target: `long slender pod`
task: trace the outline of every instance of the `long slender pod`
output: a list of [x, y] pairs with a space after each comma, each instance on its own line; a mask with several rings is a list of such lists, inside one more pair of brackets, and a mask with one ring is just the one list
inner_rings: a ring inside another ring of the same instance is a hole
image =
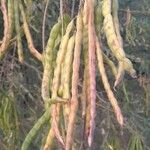
[[[60, 78], [61, 70], [61, 65], [63, 61], [66, 51], [68, 43], [69, 37], [74, 25], [74, 21], [72, 20], [68, 25], [66, 31], [66, 32], [61, 41], [61, 42], [58, 53], [57, 54], [56, 63], [56, 67], [54, 71], [54, 75], [52, 83], [52, 90], [51, 88], [52, 94], [52, 99], [56, 99], [58, 93], [59, 87]], [[44, 146], [45, 148], [49, 147], [49, 146], [52, 141], [54, 137], [55, 135], [61, 142], [62, 144], [63, 142], [63, 140], [62, 140], [60, 135], [57, 123], [58, 123], [60, 121], [58, 120], [56, 124], [55, 116], [55, 113], [57, 105], [53, 105], [52, 108], [52, 127], [49, 132], [45, 146]], [[57, 125], [57, 126], [54, 127], [54, 124]], [[49, 141], [50, 139], [51, 141]]]
[[50, 150], [53, 142], [53, 140], [55, 136], [58, 140], [60, 144], [61, 143], [64, 148], [64, 142], [61, 136], [58, 125], [59, 123], [60, 117], [59, 112], [60, 114], [60, 104], [55, 104], [57, 105], [52, 105], [51, 112], [51, 117], [52, 115], [51, 119], [50, 123], [51, 121], [51, 129], [50, 127], [48, 135], [46, 141], [46, 142], [44, 146], [44, 150], [48, 150], [46, 149], [50, 148]]
[[17, 36], [16, 34], [17, 38], [17, 46], [18, 58], [20, 63], [23, 63], [24, 59], [23, 52], [23, 48], [21, 38], [21, 31], [19, 19], [19, 1], [18, 0], [14, 0], [14, 7], [15, 21], [15, 28], [16, 32]]
[[56, 67], [54, 71], [54, 76], [52, 84], [52, 98], [56, 98], [57, 96], [58, 89], [59, 87], [60, 77], [61, 69], [61, 65], [65, 55], [68, 43], [69, 37], [70, 34], [72, 30], [74, 25], [74, 21], [72, 20], [68, 25], [66, 31], [66, 32], [61, 41], [60, 47], [58, 52], [57, 54], [56, 63]]
[[96, 108], [96, 81], [95, 76], [96, 78], [95, 65], [96, 67], [95, 60], [96, 59], [95, 52], [96, 47], [95, 44], [95, 38], [96, 36], [94, 24], [94, 0], [88, 0], [88, 8], [89, 12], [88, 19], [88, 49], [89, 61], [88, 59], [89, 73], [89, 83], [90, 101], [91, 106], [90, 111], [90, 116], [91, 114], [90, 121], [90, 128], [88, 138], [88, 143], [91, 148], [91, 146], [93, 140], [95, 125]]
[[[124, 48], [123, 47], [123, 42], [120, 32], [120, 28], [119, 24], [118, 13], [119, 5], [118, 0], [113, 0], [112, 3], [112, 12], [113, 22], [115, 30], [116, 35], [118, 39], [118, 43], [119, 41], [120, 47]], [[125, 70], [124, 71], [123, 62], [121, 61], [119, 61], [118, 66], [118, 71], [114, 85], [114, 90], [116, 86], [120, 83], [123, 78]]]
[[107, 39], [108, 44], [113, 53], [118, 60], [118, 61], [123, 63], [123, 69], [127, 71], [132, 77], [136, 77], [136, 71], [134, 70], [132, 62], [127, 58], [126, 57], [125, 53], [122, 47], [121, 47], [117, 37], [115, 33], [115, 29], [114, 31], [112, 16], [109, 14], [105, 17], [104, 22], [104, 28]]
[[[100, 39], [100, 33], [102, 28], [103, 20], [104, 19], [102, 13], [102, 8], [101, 10], [102, 5], [102, 2], [100, 1], [99, 0], [96, 4], [95, 9], [95, 14], [94, 18], [95, 17], [94, 19], [96, 30], [97, 35]], [[104, 60], [105, 63], [108, 64], [114, 76], [116, 77], [117, 73], [117, 69], [115, 65], [108, 57], [103, 51], [102, 53]], [[104, 12], [104, 10], [103, 11], [104, 16], [105, 14], [109, 14], [111, 11], [111, 6], [110, 8], [111, 4], [111, 1], [108, 1], [103, 3], [106, 3], [104, 4], [103, 7], [105, 7], [104, 5], [106, 5], [106, 4], [110, 6], [106, 8], [109, 10], [104, 9], [106, 10], [105, 11], [106, 11], [108, 12]]]
[[63, 95], [63, 88], [64, 80], [63, 82], [65, 74], [64, 71], [64, 64], [65, 58], [64, 56], [64, 60], [61, 65], [61, 71], [60, 75], [61, 73], [60, 77], [61, 75], [60, 80], [60, 85], [58, 90], [58, 94], [61, 98]]
[[100, 2], [99, 0], [95, 5], [94, 13], [94, 17], [95, 29], [98, 36], [99, 36], [103, 25], [103, 18], [104, 20], [102, 13], [102, 8], [101, 10], [102, 4], [101, 0]]
[[112, 13], [114, 26], [117, 37], [121, 47], [123, 47], [123, 41], [120, 33], [120, 29], [118, 15], [119, 5], [118, 0], [112, 0]]
[[[70, 38], [68, 42], [67, 51], [65, 57], [63, 71], [64, 74], [63, 79], [64, 84], [62, 85], [63, 91], [62, 90], [63, 94], [63, 98], [69, 99], [70, 97], [70, 81], [71, 71], [71, 67], [73, 55], [74, 42], [75, 38], [75, 34], [71, 37]], [[62, 145], [64, 145], [64, 143], [61, 137], [60, 136], [59, 130], [56, 130], [55, 132], [56, 126], [56, 120], [54, 122], [54, 118], [55, 120], [56, 118], [54, 114], [52, 121], [53, 127], [54, 128], [51, 128], [47, 137], [46, 143], [44, 147], [44, 150], [45, 150], [49, 147], [51, 147], [54, 136], [54, 135], [58, 137], [57, 138]], [[63, 112], [66, 118], [66, 114], [68, 114], [68, 105], [63, 105], [64, 110], [63, 111]], [[54, 113], [55, 115], [56, 110], [56, 109], [55, 105], [53, 108]], [[59, 121], [58, 117], [57, 119], [57, 123]], [[57, 132], [58, 134], [55, 133]], [[62, 77], [62, 74], [61, 75]]]
[[111, 70], [113, 75], [116, 77], [117, 73], [117, 69], [113, 61], [109, 59], [107, 55], [103, 52], [102, 53], [104, 61], [104, 62], [108, 64]]
[[32, 55], [36, 57], [39, 61], [42, 61], [42, 53], [41, 55], [35, 47], [33, 43], [33, 41], [30, 31], [27, 21], [26, 15], [24, 9], [23, 5], [22, 4], [20, 0], [19, 6], [23, 20], [23, 27], [24, 31], [27, 41], [29, 49]]
[[88, 9], [87, 0], [84, 2], [83, 11], [83, 22], [84, 26], [88, 24]]
[[111, 10], [112, 0], [103, 0], [102, 7], [102, 13], [105, 18], [108, 14], [111, 14]]
[[68, 42], [67, 49], [64, 59], [64, 60], [61, 67], [61, 82], [59, 95], [63, 95], [63, 98], [69, 99], [70, 97], [70, 85], [71, 69], [73, 57], [73, 52], [75, 40], [75, 34], [73, 34], [70, 38]]
[[[84, 130], [85, 130], [83, 134], [89, 135], [88, 134], [89, 132], [89, 128], [90, 124], [89, 126], [90, 119], [90, 106], [89, 89], [89, 79], [88, 81], [89, 75], [88, 58], [88, 10], [87, 1], [84, 2], [83, 12], [82, 10], [83, 18], [82, 16], [83, 20], [83, 41], [82, 39], [83, 43], [83, 55], [84, 71], [83, 83], [82, 92], [82, 96], [81, 100], [82, 108], [82, 117], [84, 117]], [[88, 115], [89, 117], [87, 117]], [[86, 135], [82, 135], [84, 136]]]
[[[61, 77], [59, 89], [58, 94], [60, 96], [64, 95], [63, 94], [63, 88], [64, 80], [63, 82], [65, 74], [64, 71], [65, 73], [64, 69], [65, 71], [65, 65], [64, 67], [65, 63], [64, 65], [66, 59], [64, 57], [64, 59], [61, 65]], [[64, 14], [63, 17], [64, 18], [63, 21], [63, 27], [64, 29], [63, 30], [65, 31], [67, 26], [70, 21], [70, 17], [66, 14]], [[69, 42], [69, 41], [68, 40], [68, 42]], [[68, 51], [68, 50], [67, 49], [67, 51]], [[65, 55], [65, 57], [66, 57], [66, 56]], [[68, 71], [67, 70], [67, 72], [68, 72]]]
[[52, 128], [54, 132], [55, 136], [60, 144], [64, 147], [65, 143], [64, 145], [64, 141], [61, 135], [59, 128], [60, 114], [60, 109], [61, 105], [59, 104], [58, 104], [54, 106], [52, 112]]
[[54, 51], [55, 42], [61, 29], [61, 23], [59, 20], [59, 22], [55, 24], [51, 30], [47, 45], [46, 44], [46, 48], [43, 54], [43, 62], [44, 68], [42, 82], [42, 86], [41, 91], [43, 100], [47, 103], [46, 101], [50, 98], [50, 91], [52, 76], [53, 70], [54, 68], [52, 67], [52, 63], [54, 55], [55, 54]]
[[106, 35], [107, 41], [108, 44], [112, 52], [118, 61], [123, 61], [123, 60], [126, 56], [125, 57], [125, 53], [122, 47], [121, 47], [115, 32], [113, 21], [113, 19], [111, 15], [112, 14], [108, 14], [104, 19], [104, 31]]
[[78, 96], [77, 98], [78, 92], [78, 86], [79, 74], [80, 58], [81, 51], [82, 37], [83, 24], [82, 23], [82, 15], [80, 11], [79, 14], [77, 16], [76, 28], [77, 28], [75, 40], [74, 58], [73, 62], [73, 66], [72, 83], [72, 97], [70, 101], [70, 109], [69, 120], [67, 130], [66, 141], [65, 150], [70, 150], [72, 148], [73, 138], [73, 133], [75, 120], [78, 107]]
[[52, 145], [54, 137], [54, 131], [51, 127], [47, 136], [45, 144], [43, 150], [48, 150], [48, 147], [49, 149]]
[[119, 106], [118, 105], [117, 101], [112, 91], [109, 83], [108, 80], [105, 70], [103, 62], [102, 52], [98, 38], [96, 38], [96, 51], [98, 63], [99, 72], [100, 72], [103, 84], [105, 89], [110, 102], [114, 110], [114, 112], [118, 121], [118, 122], [122, 127], [123, 125], [123, 117]]
[[[75, 34], [74, 32], [73, 36], [71, 36], [68, 42], [67, 50], [64, 62], [64, 66], [63, 75], [64, 73], [63, 80], [63, 96], [62, 94], [63, 98], [64, 98], [69, 100], [71, 96], [71, 76], [72, 70], [73, 54], [74, 50], [75, 38]], [[65, 124], [65, 128], [67, 128], [69, 114], [69, 110], [70, 110], [68, 106], [68, 104], [64, 105], [63, 106], [63, 112]]]
[[125, 70], [124, 72], [123, 62], [121, 61], [119, 61], [118, 65], [118, 69], [115, 82], [114, 85], [114, 90], [116, 86], [122, 81], [124, 74]]
[[[123, 58], [125, 59], [121, 62], [120, 60], [119, 65], [118, 72], [114, 86], [114, 87], [118, 85], [117, 84], [121, 81], [119, 80], [122, 80], [124, 73], [124, 71], [130, 72], [128, 73], [132, 76], [130, 77], [136, 78], [136, 71], [134, 70], [132, 62], [127, 58]], [[123, 42], [120, 32], [119, 21], [118, 17], [118, 13], [119, 5], [118, 0], [113, 0], [112, 7], [112, 13], [114, 26], [115, 30], [120, 46], [121, 47], [123, 48]]]
[[71, 36], [68, 42], [67, 50], [64, 62], [64, 74], [63, 83], [64, 81], [63, 88], [63, 98], [68, 99], [70, 98], [70, 87], [71, 89], [70, 85], [70, 81], [72, 68], [71, 68], [73, 60], [74, 45], [75, 43], [75, 34], [72, 35], [74, 36]]
[[0, 59], [3, 57], [6, 51], [8, 45], [9, 39], [9, 35], [10, 37], [9, 32], [9, 24], [8, 13], [6, 5], [6, 0], [1, 0], [1, 8], [3, 16], [4, 24], [4, 33], [2, 41], [2, 44], [0, 46]]
[[48, 108], [47, 109], [43, 115], [42, 114], [41, 118], [39, 118], [35, 125], [33, 127], [27, 135], [22, 145], [21, 150], [28, 150], [29, 148], [29, 146], [39, 131], [43, 126], [50, 118], [50, 114], [51, 110], [52, 109]]
[[[82, 116], [84, 119], [84, 124], [83, 139], [85, 139], [85, 135], [87, 138], [89, 134], [90, 124], [90, 117], [91, 119], [90, 110], [91, 106], [90, 99], [89, 84], [90, 86], [89, 79], [89, 68], [88, 61], [89, 63], [88, 48], [88, 26], [85, 22], [83, 29], [83, 55], [84, 59], [83, 57], [84, 65], [84, 76], [83, 80], [82, 95], [81, 101], [82, 105]], [[84, 24], [84, 19], [83, 22]]]
[[104, 30], [106, 35], [107, 41], [108, 44], [113, 53], [118, 60], [118, 61], [122, 61], [124, 59], [125, 55], [124, 50], [123, 50], [121, 46], [120, 48], [120, 44], [117, 37], [114, 25], [113, 20], [111, 13], [111, 11], [112, 1], [110, 0], [104, 0], [103, 2], [102, 9], [102, 13], [104, 17]]
[[[116, 78], [115, 86], [116, 86], [124, 73], [124, 70], [128, 72], [133, 77], [137, 76], [135, 75], [136, 73], [134, 69], [131, 61], [127, 58], [126, 57], [123, 47], [122, 40], [119, 29], [119, 24], [117, 10], [113, 10], [113, 14], [114, 16], [111, 15], [111, 4], [110, 0], [104, 0], [102, 8], [102, 12], [104, 17], [104, 31], [106, 35], [107, 41], [108, 44], [112, 52], [118, 61], [119, 63], [119, 70], [118, 74]], [[113, 9], [118, 9], [118, 4], [117, 0], [113, 2]], [[108, 9], [106, 7], [110, 8], [110, 11], [104, 12]], [[115, 17], [115, 21], [113, 20], [114, 18], [112, 17]], [[106, 4], [108, 5], [103, 5]]]
[[[9, 0], [7, 1], [8, 11], [8, 15], [9, 29], [9, 40], [12, 38], [14, 27], [14, 0]], [[10, 41], [9, 41], [7, 47], [9, 45]]]

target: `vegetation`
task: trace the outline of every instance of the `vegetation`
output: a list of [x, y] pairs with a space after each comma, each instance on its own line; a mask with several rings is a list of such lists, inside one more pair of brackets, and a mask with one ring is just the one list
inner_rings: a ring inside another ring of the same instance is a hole
[[0, 28], [0, 130], [0, 147], [5, 150], [16, 150], [41, 149], [45, 150], [52, 149], [63, 149], [67, 150], [74, 149], [113, 149], [117, 150], [124, 149], [135, 150], [150, 149], [149, 137], [150, 117], [149, 119], [150, 107], [150, 97], [149, 56], [148, 49], [150, 48], [149, 41], [150, 36], [149, 32], [150, 26], [150, 5], [146, 0], [134, 1], [102, 0], [68, 1], [52, 1], [46, 0], [41, 2], [29, 0], [1, 0]]

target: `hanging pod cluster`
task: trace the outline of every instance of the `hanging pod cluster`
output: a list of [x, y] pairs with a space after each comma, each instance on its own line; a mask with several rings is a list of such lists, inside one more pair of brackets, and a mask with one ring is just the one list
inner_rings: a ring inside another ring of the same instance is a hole
[[[7, 0], [1, 0], [1, 9], [3, 17], [3, 29], [4, 27], [3, 37], [1, 41], [0, 42], [0, 60], [4, 57], [8, 50], [16, 43], [17, 47], [18, 58], [21, 63], [25, 62], [24, 61], [24, 55], [22, 43], [22, 37], [24, 34], [27, 40], [28, 46], [28, 47], [30, 51], [38, 60], [42, 61], [42, 56], [34, 46], [32, 37], [30, 32], [28, 23], [30, 14], [28, 9], [25, 10], [21, 0], [11, 0], [5, 1]], [[27, 1], [25, 7], [26, 7], [32, 4], [32, 1]], [[22, 22], [21, 20], [20, 18], [22, 18]]]
[[136, 78], [136, 72], [133, 67], [132, 62], [127, 58], [123, 49], [123, 42], [120, 33], [119, 29], [118, 12], [119, 5], [118, 4], [118, 0], [103, 0], [102, 11], [102, 13], [104, 17], [104, 21], [103, 27], [104, 25], [104, 30], [107, 40], [107, 42], [109, 46], [111, 51], [118, 61], [118, 71], [116, 76], [116, 80], [114, 86], [115, 87], [116, 87], [122, 78], [124, 73], [124, 71], [126, 71], [134, 78]]
[[[125, 71], [127, 71], [132, 77], [136, 77], [136, 73], [130, 60], [126, 56], [123, 46], [123, 41], [121, 37], [119, 29], [118, 10], [119, 6], [117, 0], [86, 0], [81, 4], [77, 15], [71, 20], [68, 15], [65, 14], [59, 18], [57, 23], [52, 28], [50, 32], [49, 38], [42, 54], [34, 47], [33, 40], [29, 29], [27, 13], [21, 1], [13, 0], [8, 0], [6, 5], [6, 0], [1, 0], [1, 4], [4, 23], [4, 36], [1, 42], [0, 49], [0, 58], [4, 55], [12, 42], [16, 40], [17, 42], [18, 54], [20, 62], [23, 62], [23, 48], [21, 42], [22, 33], [26, 36], [28, 47], [30, 51], [43, 65], [43, 75], [41, 87], [41, 94], [45, 104], [45, 113], [41, 116], [27, 135], [22, 145], [21, 149], [24, 150], [30, 149], [29, 146], [41, 128], [48, 122], [49, 128], [43, 149], [46, 150], [52, 147], [54, 138], [56, 138], [63, 149], [68, 150], [72, 149], [74, 133], [79, 102], [80, 99], [82, 107], [82, 116], [85, 122], [84, 133], [85, 140], [87, 140], [89, 147], [92, 145], [94, 134], [96, 110], [96, 70], [98, 69], [104, 87], [117, 119], [118, 123], [122, 126], [124, 125], [123, 118], [120, 108], [112, 90], [108, 80], [104, 63], [108, 64], [115, 78], [114, 88], [118, 85], [122, 79]], [[118, 67], [116, 67], [113, 61], [106, 55], [102, 49], [101, 34], [102, 27], [106, 36], [108, 46], [118, 62]], [[79, 91], [79, 81], [80, 77], [79, 74], [81, 65], [83, 73], [81, 83], [82, 90]], [[12, 40], [13, 22], [13, 17], [15, 17], [15, 24], [16, 37]], [[21, 27], [19, 16], [22, 17], [23, 23]], [[17, 13], [21, 11], [21, 16]], [[82, 65], [81, 61], [85, 65]], [[83, 95], [80, 98], [79, 95]]]

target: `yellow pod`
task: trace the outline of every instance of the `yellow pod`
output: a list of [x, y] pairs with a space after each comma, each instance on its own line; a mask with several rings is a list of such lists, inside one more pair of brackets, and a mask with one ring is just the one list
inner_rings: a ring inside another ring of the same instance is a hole
[[50, 98], [50, 93], [51, 79], [52, 81], [51, 77], [53, 72], [52, 62], [54, 57], [54, 50], [55, 42], [59, 34], [61, 27], [61, 22], [56, 23], [53, 27], [52, 27], [49, 38], [47, 43], [46, 48], [43, 54], [43, 62], [44, 68], [42, 82], [42, 86], [41, 91], [43, 100], [46, 101]]
[[107, 41], [108, 44], [115, 57], [116, 57], [118, 61], [123, 61], [123, 60], [125, 57], [125, 53], [121, 46], [120, 45], [120, 44], [116, 35], [114, 27], [113, 20], [111, 15], [107, 15], [104, 20], [104, 30], [106, 35]]
[[83, 18], [82, 16], [83, 19], [83, 23], [84, 25], [88, 23], [88, 8], [87, 1], [85, 1], [83, 11], [82, 15], [83, 13]]
[[70, 66], [72, 66], [73, 56], [73, 52], [75, 41], [75, 33], [69, 40], [68, 44], [67, 49], [66, 55], [64, 63], [64, 76], [65, 74], [64, 78], [63, 93], [63, 98], [69, 99], [70, 97], [70, 83], [71, 71], [72, 67]]
[[111, 0], [103, 0], [102, 9], [102, 13], [105, 18], [108, 14], [111, 14]]
[[125, 58], [123, 62], [124, 71], [125, 70], [132, 76], [130, 77], [136, 78], [137, 77], [135, 69], [134, 70], [133, 65], [131, 61], [127, 58]]
[[116, 86], [122, 81], [124, 74], [125, 71], [124, 70], [123, 62], [121, 61], [120, 60], [119, 65], [117, 73], [116, 78], [114, 85], [114, 90]]
[[116, 77], [117, 73], [117, 69], [113, 61], [109, 59], [107, 55], [104, 53], [102, 53], [104, 60], [104, 62], [108, 64], [114, 76]]
[[119, 22], [118, 15], [118, 11], [119, 7], [118, 0], [113, 0], [112, 5], [112, 13], [114, 26], [117, 37], [119, 41], [121, 47], [123, 47], [123, 42], [122, 38], [120, 34]]
[[57, 54], [56, 63], [56, 67], [54, 71], [54, 77], [52, 87], [52, 98], [58, 97], [57, 96], [57, 94], [59, 86], [60, 79], [61, 69], [61, 65], [63, 61], [66, 51], [68, 43], [70, 32], [72, 31], [74, 24], [74, 20], [72, 20], [68, 25], [66, 31], [66, 32], [61, 41], [60, 47], [58, 52]]

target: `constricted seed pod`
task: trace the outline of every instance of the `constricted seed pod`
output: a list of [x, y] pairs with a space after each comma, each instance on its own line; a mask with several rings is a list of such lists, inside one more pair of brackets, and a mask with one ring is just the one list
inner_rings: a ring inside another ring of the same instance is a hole
[[72, 87], [71, 91], [72, 97], [70, 101], [70, 111], [68, 125], [67, 130], [66, 141], [65, 150], [70, 150], [72, 148], [73, 138], [73, 133], [75, 121], [77, 111], [78, 107], [78, 88], [79, 74], [80, 58], [82, 42], [82, 36], [83, 28], [82, 15], [80, 11], [77, 17], [76, 27], [77, 29], [75, 40], [74, 57], [73, 62], [73, 66], [72, 83]]
[[57, 93], [59, 88], [60, 77], [61, 71], [61, 65], [63, 61], [66, 51], [68, 43], [69, 37], [74, 25], [74, 20], [72, 20], [68, 25], [66, 31], [66, 32], [61, 41], [60, 47], [58, 52], [57, 54], [56, 63], [56, 67], [54, 71], [54, 75], [52, 87], [52, 98], [53, 98], [57, 97]]
[[105, 18], [108, 14], [111, 14], [111, 0], [103, 0], [102, 9], [102, 13]]
[[[71, 36], [68, 42], [67, 50], [63, 64], [63, 70], [61, 76], [61, 78], [62, 82], [60, 87], [61, 87], [62, 92], [62, 96], [64, 99], [68, 99], [69, 100], [71, 96], [71, 79], [72, 69], [73, 55], [74, 51], [75, 39], [75, 34], [72, 35], [74, 36]], [[70, 107], [67, 105], [63, 105], [63, 113], [64, 117], [65, 127], [67, 127], [68, 122], [68, 118], [70, 110]]]
[[36, 57], [39, 61], [42, 61], [42, 57], [43, 58], [41, 53], [39, 53], [39, 52], [34, 46], [33, 40], [31, 34], [27, 20], [26, 14], [24, 10], [24, 8], [21, 2], [21, 0], [19, 4], [19, 5], [21, 13], [23, 20], [23, 27], [26, 38], [27, 39], [28, 47], [32, 55]]
[[113, 21], [112, 16], [109, 14], [105, 17], [104, 22], [104, 30], [106, 35], [107, 41], [108, 44], [112, 52], [117, 59], [119, 61], [123, 61], [123, 60], [126, 56], [125, 57], [125, 53], [122, 47], [121, 47], [115, 32]]
[[101, 28], [102, 30], [103, 22], [103, 17], [101, 7], [102, 7], [102, 3], [99, 1], [95, 7], [94, 12], [94, 21], [96, 29], [96, 33], [99, 34], [100, 34]]
[[114, 26], [117, 37], [121, 47], [123, 47], [123, 42], [120, 32], [119, 22], [118, 15], [118, 11], [119, 7], [118, 0], [113, 0], [112, 5], [112, 14]]
[[[0, 46], [0, 58], [1, 60], [4, 56], [6, 52], [7, 52], [11, 37], [12, 37], [13, 28], [14, 20], [13, 5], [14, 5], [12, 0], [8, 0], [8, 2], [4, 1], [6, 0], [2, 0], [0, 1], [1, 5], [4, 23], [4, 29], [3, 38], [1, 42], [3, 43]], [[7, 6], [6, 4], [7, 2]]]
[[75, 38], [75, 34], [72, 36], [71, 36], [68, 42], [67, 49], [64, 59], [63, 63], [61, 65], [61, 82], [58, 93], [59, 96], [63, 96], [63, 98], [69, 99], [70, 97], [70, 84], [71, 70], [72, 60], [73, 62], [72, 58], [73, 60], [73, 53]]
[[130, 74], [132, 78], [137, 78], [136, 72], [134, 68], [133, 69], [133, 65], [131, 61], [127, 58], [125, 58], [123, 62], [123, 64], [124, 70], [125, 70]]
[[88, 12], [87, 8], [88, 10], [87, 1], [85, 1], [82, 13], [83, 15], [83, 23], [84, 25], [88, 23]]
[[45, 50], [43, 54], [44, 55], [43, 58], [43, 62], [44, 68], [42, 82], [42, 97], [44, 101], [48, 100], [50, 97], [50, 88], [49, 88], [51, 85], [51, 81], [50, 81], [52, 76], [53, 70], [52, 63], [54, 55], [55, 54], [54, 51], [55, 42], [61, 29], [61, 22], [57, 22], [59, 23], [55, 24], [51, 30], [47, 45]]
[[11, 39], [13, 33], [14, 27], [14, 9], [15, 5], [13, 1], [14, 0], [8, 0], [7, 4], [8, 2], [7, 7], [8, 5], [8, 15], [9, 29], [9, 38]]
[[111, 69], [112, 72], [115, 77], [116, 77], [117, 73], [117, 69], [113, 61], [108, 58], [108, 56], [104, 53], [102, 53], [104, 60], [105, 63], [108, 64]]
[[45, 112], [41, 117], [41, 118], [38, 119], [38, 120], [30, 131], [27, 135], [21, 147], [21, 150], [28, 150], [29, 149], [29, 145], [30, 145], [32, 141], [36, 136], [39, 131], [43, 126], [50, 118], [50, 114], [51, 110], [49, 107]]
[[124, 71], [124, 66], [123, 61], [119, 61], [118, 71], [117, 72], [116, 79], [114, 85], [114, 90], [116, 88], [118, 84], [122, 81], [124, 75], [125, 69]]
[[123, 122], [123, 117], [121, 111], [121, 110], [115, 97], [113, 92], [112, 91], [109, 83], [108, 80], [104, 66], [103, 62], [102, 51], [100, 45], [100, 43], [97, 37], [96, 40], [96, 52], [97, 56], [98, 64], [99, 71], [102, 79], [103, 84], [109, 100], [114, 110], [114, 112], [118, 121], [118, 122], [122, 127], [124, 123]]
[[63, 89], [63, 98], [68, 99], [70, 98], [70, 81], [72, 68], [73, 56], [75, 40], [75, 34], [69, 39], [68, 43], [67, 50], [64, 63], [64, 76], [65, 74], [64, 78], [63, 82], [64, 80]]
[[20, 29], [19, 15], [19, 4], [17, 0], [14, 0], [14, 8], [15, 22], [15, 28], [17, 35], [16, 34], [17, 38], [17, 49], [19, 62], [22, 63], [24, 62], [23, 48], [21, 38], [21, 29], [20, 31], [21, 27]]

